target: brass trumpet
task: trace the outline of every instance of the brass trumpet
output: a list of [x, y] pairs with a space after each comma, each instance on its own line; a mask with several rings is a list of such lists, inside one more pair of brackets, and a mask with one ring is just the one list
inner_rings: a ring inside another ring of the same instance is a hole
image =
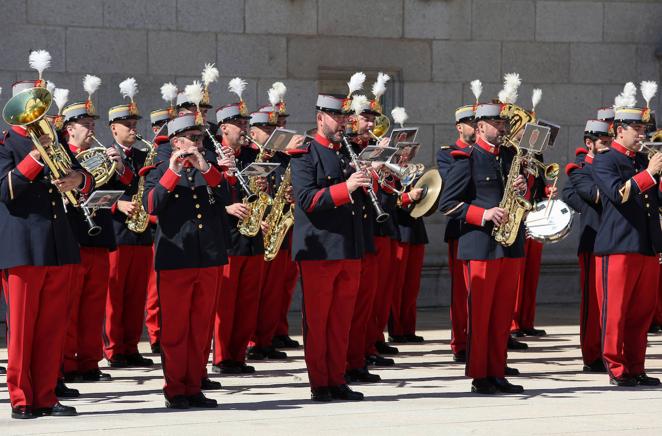
[[379, 114], [381, 115], [376, 116], [373, 123], [373, 128], [367, 132], [378, 142], [386, 135], [390, 128], [390, 119], [383, 114]]
[[524, 161], [527, 165], [526, 170], [536, 178], [541, 170], [546, 179], [551, 180], [557, 179], [560, 173], [560, 166], [558, 163], [554, 163], [546, 164], [537, 159], [532, 156], [528, 157], [524, 156]]

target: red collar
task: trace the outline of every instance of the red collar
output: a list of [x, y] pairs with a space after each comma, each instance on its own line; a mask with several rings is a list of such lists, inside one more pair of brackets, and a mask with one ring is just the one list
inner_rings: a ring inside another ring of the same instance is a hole
[[455, 144], [458, 148], [462, 149], [466, 148], [470, 146], [471, 145], [465, 142], [460, 138], [458, 138]]
[[612, 141], [611, 146], [611, 148], [623, 154], [628, 157], [633, 158], [636, 154], [636, 152], [629, 150], [620, 144], [614, 141]]
[[594, 159], [594, 157], [587, 154], [585, 158], [585, 163], [590, 164], [592, 164]]
[[80, 149], [76, 146], [70, 143], [69, 142], [68, 146], [71, 152], [75, 154], [77, 154], [79, 150]]
[[491, 144], [479, 137], [476, 142], [476, 143], [480, 148], [489, 153], [496, 156], [499, 154], [499, 147]]
[[28, 135], [27, 130], [24, 128], [20, 126], [12, 126], [11, 128], [14, 132], [23, 137], [27, 137]]
[[328, 148], [336, 151], [340, 149], [340, 144], [335, 144], [330, 141], [325, 137], [317, 133], [315, 136], [315, 141], [317, 142], [326, 148]]

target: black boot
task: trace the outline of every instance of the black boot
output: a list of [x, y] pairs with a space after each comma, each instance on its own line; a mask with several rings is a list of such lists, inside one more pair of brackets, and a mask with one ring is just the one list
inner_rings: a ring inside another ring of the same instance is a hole
[[287, 335], [281, 335], [275, 336], [272, 340], [272, 344], [275, 348], [284, 349], [295, 349], [300, 347], [300, 343]]
[[399, 353], [399, 352], [398, 348], [387, 345], [385, 342], [379, 341], [375, 343], [375, 345], [378, 352], [379, 353], [385, 355], [395, 355]]
[[382, 357], [384, 356], [376, 355], [370, 355], [366, 356], [366, 362], [370, 365], [386, 367], [387, 366], [394, 366], [395, 363], [393, 359]]
[[481, 378], [477, 379], [474, 379], [471, 384], [471, 392], [484, 395], [491, 395], [496, 394], [497, 390], [493, 383], [487, 378]]
[[374, 383], [380, 382], [381, 378], [379, 375], [370, 373], [366, 368], [357, 368], [355, 369], [351, 369], [346, 372], [345, 377], [351, 382]]
[[201, 390], [218, 390], [222, 389], [222, 386], [220, 382], [211, 380], [210, 378], [206, 377], [205, 377], [201, 379]]
[[319, 387], [317, 388], [311, 388], [311, 400], [318, 402], [328, 402], [332, 401], [332, 397], [330, 392], [327, 387]]
[[605, 365], [602, 359], [599, 359], [589, 364], [584, 364], [583, 368], [583, 372], [604, 373], [608, 372], [607, 371]]
[[180, 410], [185, 409], [190, 409], [189, 401], [187, 397], [183, 395], [178, 395], [172, 398], [168, 398], [166, 397], [165, 401], [165, 405], [167, 408]]
[[362, 393], [352, 390], [347, 384], [332, 387], [330, 387], [329, 390], [333, 399], [340, 399], [350, 401], [361, 401], [364, 399], [364, 395]]
[[516, 385], [511, 383], [505, 378], [490, 377], [490, 380], [495, 387], [497, 391], [503, 393], [507, 393], [518, 394], [523, 392], [524, 390], [521, 385]]
[[42, 408], [35, 411], [36, 416], [62, 416], [66, 417], [77, 416], [77, 412], [75, 408], [71, 406], [65, 406], [58, 402], [53, 406], [49, 408]]
[[465, 350], [461, 350], [456, 353], [453, 353], [453, 361], [459, 363], [466, 363], [466, 352]]
[[216, 400], [208, 398], [201, 392], [200, 393], [188, 397], [188, 402], [190, 407], [197, 408], [215, 408], [219, 405]]
[[538, 337], [546, 336], [546, 331], [541, 329], [529, 328], [524, 328], [520, 330], [527, 336]]
[[101, 372], [97, 367], [97, 369], [78, 374], [83, 382], [91, 382], [110, 381], [111, 378], [110, 374]]
[[509, 336], [507, 348], [510, 350], [524, 350], [528, 349], [528, 344], [521, 342], [517, 340], [511, 336]]
[[19, 406], [15, 407], [12, 407], [11, 418], [14, 419], [33, 419], [38, 417], [38, 415], [34, 414], [33, 410], [31, 406]]
[[55, 389], [55, 393], [58, 398], [78, 398], [80, 395], [79, 390], [67, 387], [62, 379], [58, 379], [58, 381]]
[[154, 365], [153, 360], [148, 358], [143, 357], [140, 353], [134, 353], [126, 356], [126, 360], [129, 367], [150, 367]]

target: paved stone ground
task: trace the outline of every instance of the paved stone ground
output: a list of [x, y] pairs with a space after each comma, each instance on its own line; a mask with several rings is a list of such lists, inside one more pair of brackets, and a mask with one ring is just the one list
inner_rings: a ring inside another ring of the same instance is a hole
[[[524, 375], [513, 380], [527, 389], [524, 395], [483, 397], [469, 393], [469, 381], [463, 377], [463, 367], [450, 360], [447, 308], [420, 312], [420, 333], [426, 337], [425, 344], [401, 346], [396, 367], [376, 370], [385, 380], [380, 384], [355, 387], [366, 394], [367, 400], [361, 403], [334, 402], [327, 404], [310, 403], [301, 349], [290, 353], [291, 359], [283, 363], [258, 362], [256, 376], [221, 377], [224, 390], [208, 394], [222, 404], [217, 410], [173, 412], [165, 409], [161, 392], [162, 376], [160, 367], [148, 370], [111, 370], [114, 380], [108, 383], [71, 385], [81, 390], [82, 398], [65, 403], [75, 405], [81, 415], [75, 418], [44, 418], [23, 422], [10, 419], [5, 379], [0, 377], [0, 435], [63, 434], [179, 435], [228, 434], [381, 434], [488, 434], [492, 435], [575, 434], [617, 434], [662, 435], [662, 389], [642, 388], [616, 388], [608, 385], [606, 375], [582, 374], [578, 347], [577, 308], [573, 306], [542, 306], [539, 311], [540, 325], [547, 329], [549, 337], [529, 340], [531, 347], [528, 351], [510, 353], [509, 364], [520, 369]], [[651, 336], [648, 357], [649, 374], [660, 376], [662, 372], [662, 336]], [[0, 362], [6, 363], [6, 349], [0, 349]], [[140, 349], [147, 351], [147, 342]]]

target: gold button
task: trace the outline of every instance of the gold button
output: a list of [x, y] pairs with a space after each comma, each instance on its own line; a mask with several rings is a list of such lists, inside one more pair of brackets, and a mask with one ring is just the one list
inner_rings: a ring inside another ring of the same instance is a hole
[[51, 188], [49, 188], [48, 192], [51, 193], [53, 193], [53, 189]]
[[199, 224], [198, 227], [200, 229], [204, 228], [203, 227], [203, 224]]
[[55, 206], [57, 204], [53, 201], [51, 202], [52, 206]]
[[486, 181], [489, 181], [490, 179], [490, 177], [486, 177]]
[[190, 181], [193, 181], [193, 178], [192, 177], [188, 177], [189, 182]]
[[332, 176], [327, 176], [327, 180], [328, 178], [330, 181], [331, 177]]
[[202, 214], [197, 214], [197, 218], [200, 219], [202, 218]]
[[644, 197], [647, 198], [648, 198], [648, 194], [645, 194]]
[[650, 205], [649, 203], [646, 203], [646, 206], [647, 208], [651, 206]]
[[57, 219], [57, 215], [55, 213], [53, 216], [54, 219]]
[[353, 210], [352, 213], [353, 217], [355, 214], [355, 213]]
[[195, 189], [195, 187], [191, 187], [191, 191], [194, 191]]
[[194, 198], [192, 199], [197, 199], [197, 195], [195, 194], [194, 193], [192, 197]]
[[363, 210], [367, 209], [365, 208], [367, 207], [363, 206]]
[[367, 214], [364, 214], [363, 217], [365, 220], [367, 218]]
[[200, 204], [195, 204], [195, 208], [198, 209], [200, 208]]
[[176, 198], [179, 198], [179, 195], [177, 193], [173, 196]]

